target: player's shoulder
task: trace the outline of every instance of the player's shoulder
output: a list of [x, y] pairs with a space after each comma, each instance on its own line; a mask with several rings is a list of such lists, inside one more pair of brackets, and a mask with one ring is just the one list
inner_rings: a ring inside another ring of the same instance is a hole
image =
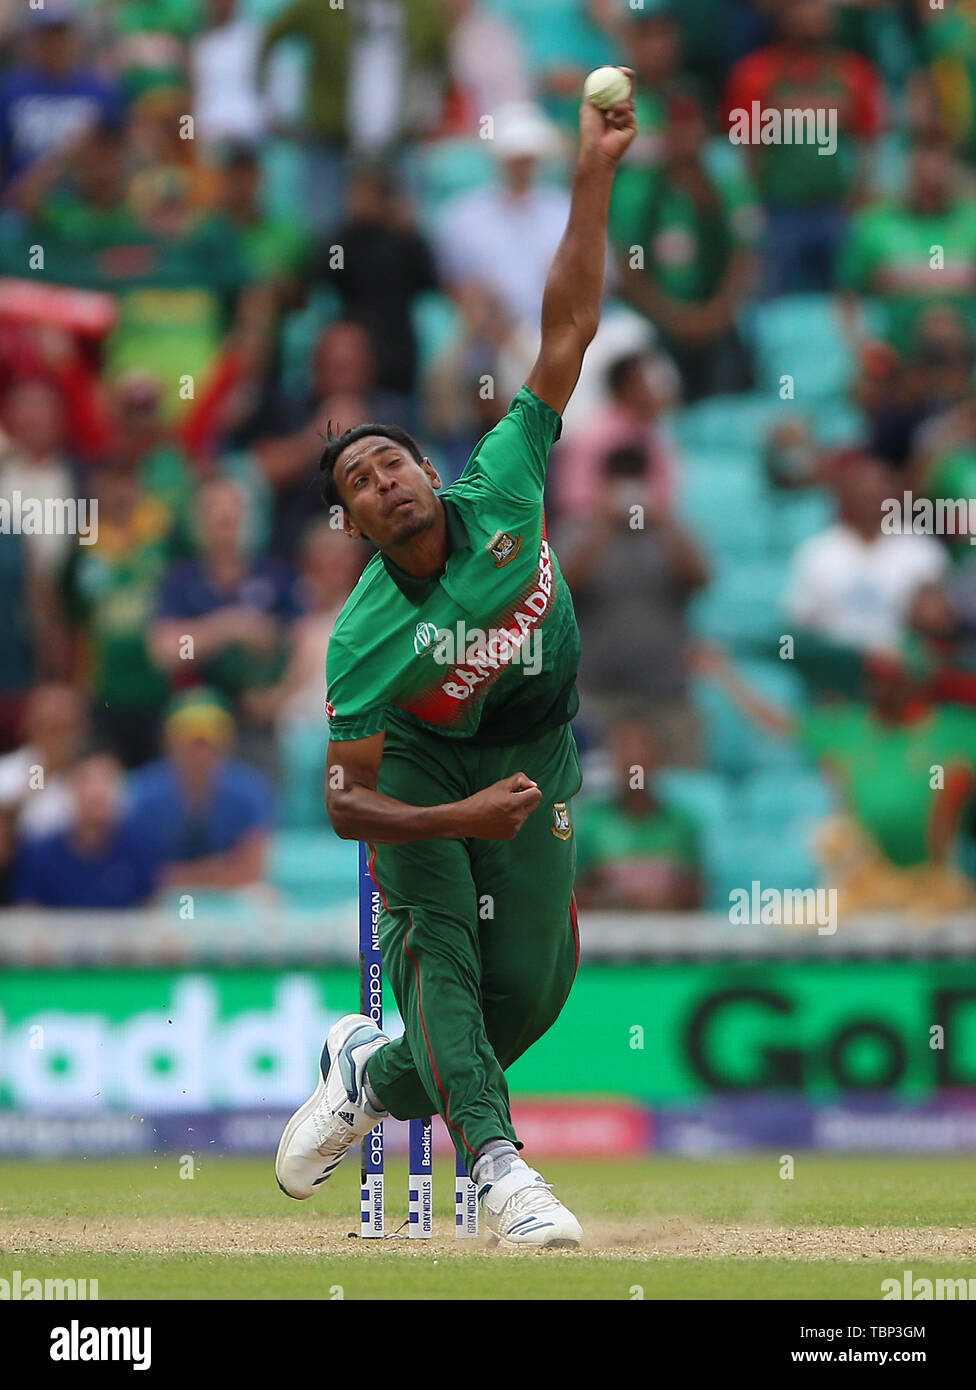
[[521, 431], [539, 435], [546, 440], [548, 446], [560, 437], [562, 426], [562, 417], [555, 409], [539, 397], [527, 384], [523, 384], [511, 399], [507, 412], [500, 418], [493, 428], [482, 437], [472, 454], [471, 459], [476, 459], [490, 441], [510, 433], [513, 427]]
[[341, 610], [333, 628], [331, 642], [348, 642], [351, 638], [358, 640], [363, 622], [373, 622], [377, 612], [382, 610], [388, 603], [391, 592], [395, 587], [384, 566], [381, 552], [377, 551], [367, 563]]

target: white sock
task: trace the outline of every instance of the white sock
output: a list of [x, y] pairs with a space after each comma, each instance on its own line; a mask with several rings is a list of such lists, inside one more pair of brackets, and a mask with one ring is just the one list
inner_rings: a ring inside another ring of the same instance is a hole
[[520, 1156], [512, 1141], [500, 1138], [489, 1141], [484, 1147], [474, 1165], [472, 1172], [472, 1179], [479, 1187], [485, 1183], [493, 1183], [503, 1176], [513, 1161]]
[[362, 1065], [361, 1073], [357, 1062], [357, 1072], [361, 1077], [361, 1088], [364, 1098], [364, 1109], [370, 1114], [378, 1118], [385, 1118], [389, 1115], [369, 1081], [368, 1074], [368, 1060], [379, 1047], [386, 1045], [385, 1041], [379, 1045], [371, 1044], [366, 1058]]

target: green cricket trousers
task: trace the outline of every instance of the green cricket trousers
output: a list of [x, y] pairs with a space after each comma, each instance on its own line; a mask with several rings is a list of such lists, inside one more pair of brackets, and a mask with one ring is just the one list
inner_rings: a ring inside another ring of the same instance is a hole
[[492, 1138], [507, 1138], [521, 1148], [513, 1129], [505, 1070], [551, 1027], [566, 1001], [578, 967], [579, 947], [573, 890], [576, 852], [570, 802], [582, 783], [579, 757], [569, 724], [563, 724], [531, 742], [486, 748], [413, 730], [388, 729], [377, 790], [406, 803], [425, 806], [457, 801], [521, 770], [538, 784], [544, 796], [513, 840], [443, 839], [368, 847], [371, 872], [383, 902], [378, 925], [384, 972], [392, 987], [406, 1033], [375, 1054], [368, 1067], [369, 1081], [391, 1115], [402, 1120], [440, 1113], [470, 1173], [480, 1150]]

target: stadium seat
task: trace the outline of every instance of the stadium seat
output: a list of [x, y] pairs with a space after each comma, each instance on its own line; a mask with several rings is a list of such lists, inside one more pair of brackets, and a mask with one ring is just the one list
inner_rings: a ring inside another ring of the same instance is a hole
[[727, 781], [720, 775], [707, 769], [664, 767], [655, 776], [655, 786], [663, 802], [691, 815], [700, 827], [723, 825], [729, 820], [731, 812]]
[[692, 817], [698, 830], [704, 888], [704, 898], [710, 902], [712, 898], [712, 865], [721, 854], [721, 848], [734, 815], [729, 782], [718, 773], [703, 769], [663, 768], [656, 775], [655, 784], [662, 801], [667, 805], [680, 809]]
[[446, 347], [456, 327], [458, 316], [450, 300], [443, 294], [432, 292], [421, 295], [415, 302], [412, 309], [412, 322], [417, 339], [418, 355], [418, 371], [421, 377], [433, 358]]
[[733, 820], [726, 828], [722, 836], [706, 843], [705, 876], [708, 908], [724, 914], [728, 914], [732, 890], [749, 889], [753, 880], [758, 880], [763, 888], [798, 889], [817, 886], [818, 867], [810, 845], [809, 833], [801, 822], [790, 822], [783, 826], [774, 840], [767, 831], [758, 832]]
[[551, 66], [556, 59], [561, 63], [577, 62], [586, 67], [595, 67], [606, 61], [613, 61], [601, 34], [585, 17], [585, 6], [577, 0], [489, 0], [485, 8], [504, 19], [518, 31], [523, 41], [530, 66], [537, 71]]
[[748, 775], [739, 783], [736, 795], [736, 809], [756, 831], [765, 834], [775, 840], [781, 827], [796, 822], [811, 826], [826, 818], [835, 807], [835, 795], [818, 769], [812, 768], [762, 769]]
[[279, 818], [281, 826], [289, 828], [321, 827], [326, 824], [324, 789], [329, 735], [324, 719], [322, 725], [300, 725], [284, 728], [278, 736], [282, 767]]
[[867, 433], [866, 418], [860, 408], [846, 397], [828, 397], [818, 402], [812, 417], [815, 437], [822, 445], [830, 447], [849, 447], [863, 442]]
[[280, 891], [290, 904], [299, 907], [326, 907], [348, 899], [357, 882], [357, 848], [355, 842], [340, 840], [328, 826], [318, 829], [282, 829], [273, 836], [270, 855], [269, 876], [272, 885]]
[[302, 151], [295, 142], [278, 138], [271, 138], [264, 141], [260, 149], [260, 158], [262, 173], [264, 206], [270, 214], [285, 217], [304, 217], [305, 193], [305, 171]]
[[811, 400], [842, 393], [849, 385], [853, 370], [853, 359], [842, 330], [835, 297], [827, 294], [793, 294], [769, 301], [756, 307], [753, 318], [756, 347], [756, 366], [759, 385], [769, 393], [778, 392], [783, 374], [793, 376], [795, 401], [802, 406]]
[[288, 395], [300, 396], [309, 389], [312, 352], [316, 341], [322, 330], [339, 317], [341, 305], [338, 293], [328, 285], [310, 289], [306, 306], [285, 316], [282, 325], [282, 380]]
[[710, 397], [688, 407], [673, 420], [672, 427], [679, 446], [684, 450], [729, 448], [738, 451], [754, 451], [761, 447], [772, 424], [792, 411], [793, 405], [767, 393], [751, 393], [739, 395], [722, 395]]
[[[758, 728], [735, 708], [724, 692], [710, 682], [696, 681], [693, 687], [694, 697], [703, 718], [705, 733], [706, 760], [710, 766], [728, 775], [739, 776], [761, 769], [805, 769], [808, 765], [803, 753], [792, 740], [779, 738]], [[737, 665], [746, 683], [786, 710], [800, 711], [804, 701], [803, 682], [787, 663], [771, 660], [739, 660]]]
[[192, 894], [192, 918], [186, 917], [188, 895], [184, 892], [167, 892], [162, 897], [160, 906], [171, 918], [174, 923], [189, 921], [203, 929], [218, 927], [235, 933], [242, 927], [260, 922], [266, 913], [266, 901], [257, 893], [252, 893], [245, 889], [241, 891], [194, 888]]
[[765, 554], [774, 540], [774, 520], [761, 476], [753, 461], [729, 454], [724, 464], [702, 466], [700, 461], [686, 462], [679, 479], [678, 513], [710, 555]]
[[715, 552], [712, 558], [717, 561], [711, 584], [692, 603], [691, 614], [694, 630], [701, 635], [717, 640], [732, 650], [745, 652], [770, 649], [785, 629], [780, 599], [783, 592], [786, 573], [785, 562], [763, 554], [745, 557]]
[[475, 138], [453, 138], [434, 141], [415, 147], [406, 155], [405, 172], [407, 184], [419, 205], [424, 226], [429, 230], [436, 221], [442, 206], [454, 197], [490, 182], [493, 176], [493, 164], [488, 142]]
[[771, 548], [785, 556], [790, 555], [803, 541], [827, 528], [834, 520], [835, 508], [826, 492], [819, 490], [807, 492], [792, 492], [769, 488], [767, 504], [770, 520], [769, 541]]

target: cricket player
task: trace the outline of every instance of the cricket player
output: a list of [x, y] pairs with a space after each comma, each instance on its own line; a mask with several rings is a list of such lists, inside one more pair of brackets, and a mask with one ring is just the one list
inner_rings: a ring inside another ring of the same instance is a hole
[[570, 595], [546, 536], [543, 496], [548, 457], [600, 318], [609, 202], [617, 164], [637, 132], [632, 98], [604, 112], [584, 100], [569, 220], [545, 285], [539, 356], [504, 419], [480, 441], [459, 480], [441, 494], [439, 475], [411, 436], [399, 428], [365, 423], [329, 440], [321, 461], [323, 495], [329, 505], [341, 504], [347, 535], [368, 537], [377, 548], [339, 617], [328, 649], [326, 710], [330, 726], [327, 808], [338, 836], [367, 842], [371, 873], [382, 899], [379, 933], [384, 964], [406, 1033], [392, 1042], [363, 1014], [348, 1015], [332, 1027], [321, 1055], [321, 1083], [285, 1127], [276, 1158], [276, 1177], [286, 1195], [308, 1199], [379, 1120], [441, 1116], [474, 1181], [488, 1230], [506, 1247], [578, 1247], [582, 1227], [538, 1173], [525, 1163], [512, 1121], [505, 1072], [558, 1018], [577, 972], [579, 950], [574, 897], [575, 847], [571, 803], [581, 784], [580, 761], [569, 724], [580, 704], [575, 684], [580, 640]]

